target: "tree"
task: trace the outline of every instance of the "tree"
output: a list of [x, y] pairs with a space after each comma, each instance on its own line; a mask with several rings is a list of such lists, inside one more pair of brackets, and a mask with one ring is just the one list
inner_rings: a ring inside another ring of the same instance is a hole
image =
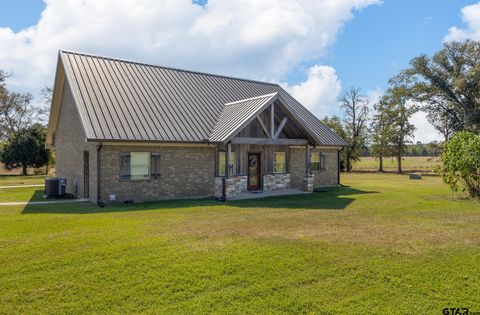
[[409, 93], [405, 85], [393, 78], [390, 82], [392, 86], [387, 90], [387, 103], [386, 112], [390, 125], [389, 139], [392, 151], [397, 160], [397, 173], [402, 173], [402, 158], [405, 154], [407, 149], [407, 143], [410, 142], [410, 138], [413, 137], [413, 133], [415, 129], [414, 125], [409, 121], [413, 114], [417, 111], [417, 107], [411, 102], [409, 102]]
[[350, 172], [352, 168], [352, 163], [359, 160], [361, 150], [365, 147], [366, 140], [368, 135], [367, 124], [369, 110], [367, 97], [360, 95], [360, 89], [351, 87], [340, 99], [341, 103], [341, 106], [345, 113], [345, 121], [344, 119], [346, 135], [345, 139], [349, 145], [345, 148], [346, 156], [346, 171]]
[[[330, 119], [326, 116], [322, 121], [325, 125], [331, 129], [339, 136], [344, 139], [346, 139], [347, 135], [342, 123], [341, 119], [337, 116], [333, 115]], [[346, 166], [346, 157], [345, 150], [341, 150], [343, 151], [340, 151], [340, 168], [343, 172], [344, 171]]]
[[378, 103], [373, 106], [376, 112], [373, 117], [371, 128], [372, 132], [372, 154], [378, 157], [379, 161], [379, 172], [383, 172], [383, 158], [391, 155], [390, 139], [392, 138], [391, 117], [389, 111], [389, 107], [388, 98], [385, 96], [380, 99]]
[[409, 77], [411, 94], [416, 100], [423, 103], [422, 109], [426, 111], [433, 125], [438, 129], [447, 131], [443, 137], [448, 138], [452, 132], [467, 130], [480, 133], [480, 42], [467, 40], [463, 42], [451, 42], [444, 44], [443, 49], [434, 54], [431, 58], [425, 55], [421, 55], [411, 60], [411, 67], [401, 73], [402, 76]]
[[0, 155], [1, 162], [3, 162], [6, 167], [14, 167], [20, 163], [22, 167], [22, 174], [27, 176], [27, 168], [31, 166], [38, 168], [47, 165], [51, 157], [49, 151], [45, 149], [45, 142], [46, 134], [45, 127], [40, 124], [35, 124], [27, 129], [22, 129], [17, 132], [6, 141]]
[[452, 191], [456, 191], [460, 188], [467, 191], [470, 197], [480, 197], [480, 134], [475, 134], [471, 132], [464, 131], [456, 134], [446, 143], [441, 158], [443, 162], [439, 169], [439, 173], [441, 174], [444, 181], [451, 187]]

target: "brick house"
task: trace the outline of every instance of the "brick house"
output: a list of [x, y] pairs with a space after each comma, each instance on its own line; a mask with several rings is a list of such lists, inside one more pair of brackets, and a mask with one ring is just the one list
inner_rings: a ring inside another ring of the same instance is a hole
[[311, 191], [314, 186], [338, 185], [339, 181], [338, 153], [346, 143], [283, 89], [276, 84], [182, 70], [60, 50], [58, 60], [46, 145], [55, 148], [57, 176], [67, 177], [67, 192], [95, 201], [153, 200], [177, 198], [214, 196], [232, 199], [240, 192], [294, 188]]

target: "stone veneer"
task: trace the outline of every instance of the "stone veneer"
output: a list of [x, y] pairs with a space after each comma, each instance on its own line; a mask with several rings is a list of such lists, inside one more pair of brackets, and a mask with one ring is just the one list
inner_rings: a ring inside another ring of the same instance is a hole
[[315, 175], [312, 174], [312, 175], [305, 176], [303, 182], [303, 190], [309, 192], [313, 192], [314, 186], [314, 179]]
[[235, 177], [226, 178], [225, 181], [225, 198], [228, 200], [235, 199], [235, 197], [238, 193], [247, 191], [247, 176], [233, 176]]
[[273, 190], [286, 189], [290, 188], [291, 175], [289, 174], [271, 174], [269, 175], [264, 175], [263, 178], [263, 190]]

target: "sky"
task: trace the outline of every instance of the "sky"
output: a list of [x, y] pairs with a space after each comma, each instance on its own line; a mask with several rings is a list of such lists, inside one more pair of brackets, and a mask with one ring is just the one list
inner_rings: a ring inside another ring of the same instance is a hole
[[[388, 79], [407, 67], [410, 60], [420, 54], [430, 55], [439, 50], [446, 41], [471, 39], [480, 40], [480, 2], [459, 0], [217, 0], [99, 0], [95, 1], [73, 0], [33, 0], [11, 1], [0, 0], [0, 69], [13, 72], [14, 76], [7, 82], [10, 89], [37, 95], [42, 88], [53, 84], [58, 49], [65, 49], [175, 67], [280, 83], [295, 97], [320, 118], [342, 113], [337, 101], [348, 87], [360, 87], [373, 105], [388, 86]], [[416, 128], [414, 141], [426, 142], [442, 139], [426, 121], [424, 113], [420, 112], [411, 119]]]

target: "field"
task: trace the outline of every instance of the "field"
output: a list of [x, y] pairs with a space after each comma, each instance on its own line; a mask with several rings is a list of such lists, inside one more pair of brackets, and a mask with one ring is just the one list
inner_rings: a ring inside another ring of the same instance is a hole
[[[343, 176], [341, 181], [351, 187], [333, 188], [323, 193], [224, 203], [212, 200], [190, 200], [124, 205], [108, 205], [104, 208], [83, 204], [0, 207], [0, 314], [119, 313], [235, 313], [400, 314], [441, 314], [445, 307], [469, 307], [471, 312], [480, 310], [480, 202], [466, 199], [462, 194], [452, 195], [438, 177], [426, 176], [421, 181], [410, 181], [406, 175], [357, 173]], [[30, 194], [17, 195], [18, 200], [31, 198], [38, 189], [30, 188]]]
[[[404, 172], [421, 171], [419, 172], [433, 173], [436, 167], [442, 164], [439, 157], [402, 157], [402, 169]], [[353, 168], [354, 171], [369, 171], [374, 172], [378, 171], [379, 165], [379, 159], [372, 157], [362, 157], [359, 162], [354, 163]], [[385, 172], [397, 172], [397, 163], [396, 158], [383, 158], [383, 167]]]

